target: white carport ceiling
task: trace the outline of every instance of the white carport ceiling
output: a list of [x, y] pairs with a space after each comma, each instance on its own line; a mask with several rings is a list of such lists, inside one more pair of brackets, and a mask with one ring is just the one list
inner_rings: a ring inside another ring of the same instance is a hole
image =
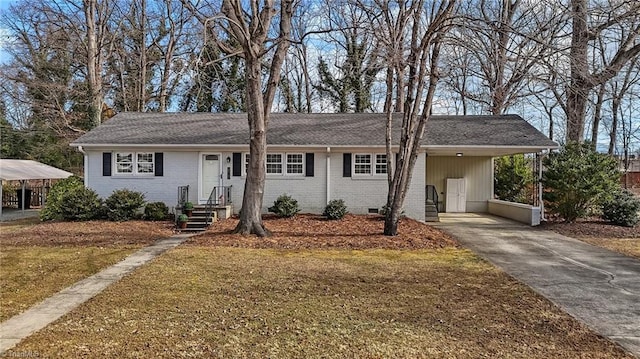
[[0, 159], [0, 180], [25, 180], [48, 179], [57, 179], [68, 178], [74, 174], [36, 161], [30, 160], [4, 159]]

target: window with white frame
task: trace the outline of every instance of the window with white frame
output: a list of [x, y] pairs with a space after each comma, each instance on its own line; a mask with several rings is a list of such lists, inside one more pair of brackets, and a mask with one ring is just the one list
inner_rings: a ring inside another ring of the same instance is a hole
[[354, 174], [359, 175], [369, 175], [372, 173], [371, 154], [355, 154], [354, 167]]
[[354, 154], [353, 161], [353, 175], [358, 176], [385, 175], [388, 171], [387, 158], [386, 154]]
[[269, 174], [282, 174], [283, 172], [283, 158], [282, 154], [267, 154], [266, 157], [266, 173]]
[[128, 174], [133, 173], [133, 153], [116, 153], [115, 159], [116, 169], [116, 173], [121, 174]]
[[246, 176], [248, 171], [249, 165], [250, 156], [249, 153], [244, 153], [244, 162], [243, 175]]
[[115, 153], [115, 174], [154, 174], [154, 153], [148, 152], [142, 152], [138, 153], [130, 152], [122, 152], [118, 153]]
[[289, 175], [304, 175], [303, 160], [304, 157], [302, 153], [295, 153], [293, 154], [286, 154], [286, 173]]
[[387, 155], [385, 154], [376, 154], [375, 174], [387, 174], [387, 167], [388, 169], [387, 160]]
[[137, 173], [144, 174], [154, 174], [154, 153], [137, 153]]

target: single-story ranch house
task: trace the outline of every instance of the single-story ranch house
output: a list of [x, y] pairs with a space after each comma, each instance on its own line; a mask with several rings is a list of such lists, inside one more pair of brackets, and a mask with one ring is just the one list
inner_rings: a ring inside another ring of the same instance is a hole
[[[233, 203], [233, 212], [239, 211], [242, 201], [248, 152], [249, 132], [246, 114], [212, 113], [120, 113], [71, 143], [84, 154], [84, 184], [105, 198], [116, 189], [126, 188], [144, 193], [148, 201], [163, 201], [171, 208], [178, 204], [178, 194], [189, 188], [187, 201], [202, 205], [212, 196], [226, 204]], [[388, 189], [385, 144], [386, 113], [337, 114], [273, 113], [268, 126], [267, 140], [266, 179], [263, 208], [265, 212], [277, 197], [285, 193], [297, 199], [302, 212], [321, 213], [329, 200], [343, 199], [351, 213], [369, 213], [379, 211], [385, 203]], [[430, 116], [404, 207], [405, 214], [416, 219], [437, 219], [437, 212], [488, 212], [493, 195], [493, 157], [521, 153], [540, 153], [559, 146], [516, 114], [497, 116]], [[395, 114], [394, 119], [394, 143], [397, 147], [402, 114]]]

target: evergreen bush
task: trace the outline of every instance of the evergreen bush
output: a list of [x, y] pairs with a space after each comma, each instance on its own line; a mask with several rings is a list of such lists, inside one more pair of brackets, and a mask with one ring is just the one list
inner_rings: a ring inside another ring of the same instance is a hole
[[602, 218], [617, 225], [631, 227], [636, 225], [640, 219], [638, 213], [640, 209], [640, 201], [634, 195], [634, 194], [626, 190], [622, 190], [615, 193], [611, 199], [602, 204]]
[[323, 214], [326, 217], [331, 220], [338, 220], [343, 218], [348, 212], [345, 204], [342, 199], [336, 199], [330, 201], [325, 208]]
[[298, 202], [290, 196], [286, 194], [282, 194], [284, 195], [279, 196], [272, 207], [268, 208], [268, 211], [274, 213], [279, 217], [289, 218], [292, 217], [299, 212]]
[[620, 175], [616, 161], [613, 157], [596, 152], [589, 143], [574, 143], [566, 144], [560, 151], [550, 153], [548, 157], [544, 159], [543, 163], [545, 170], [543, 174], [543, 185], [545, 189], [543, 199], [547, 202], [546, 206], [549, 211], [562, 217], [566, 222], [572, 222], [587, 215], [591, 209], [601, 204], [610, 198], [620, 187], [619, 181]]
[[125, 189], [121, 189], [119, 190], [115, 190], [105, 201], [105, 210], [107, 218], [112, 221], [127, 221], [136, 218], [137, 212], [145, 203], [144, 196], [142, 193]]
[[146, 204], [144, 211], [144, 219], [152, 221], [157, 221], [166, 220], [168, 216], [169, 210], [164, 202], [152, 202]]
[[44, 206], [40, 213], [40, 219], [43, 221], [55, 220], [63, 219], [60, 206], [64, 195], [70, 192], [83, 188], [84, 186], [83, 180], [76, 176], [72, 176], [54, 183], [49, 192]]
[[97, 219], [102, 217], [102, 201], [94, 190], [83, 187], [73, 188], [64, 193], [61, 198], [58, 208], [59, 218], [64, 220], [73, 221], [83, 221]]

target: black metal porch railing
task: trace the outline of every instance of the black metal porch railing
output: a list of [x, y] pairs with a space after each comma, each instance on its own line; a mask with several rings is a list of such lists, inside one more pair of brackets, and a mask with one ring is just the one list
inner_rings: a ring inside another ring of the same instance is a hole
[[428, 206], [434, 206], [430, 208], [435, 209], [436, 215], [439, 211], [439, 201], [437, 189], [436, 189], [435, 185], [426, 185], [426, 201], [425, 205]]
[[182, 208], [187, 201], [188, 201], [189, 193], [189, 185], [185, 185], [187, 186], [179, 186], [178, 189], [177, 208]]
[[207, 215], [206, 222], [208, 225], [212, 219], [213, 211], [215, 207], [227, 206], [227, 205], [232, 203], [231, 195], [232, 193], [232, 186], [215, 186], [212, 190], [206, 204], [205, 209]]

